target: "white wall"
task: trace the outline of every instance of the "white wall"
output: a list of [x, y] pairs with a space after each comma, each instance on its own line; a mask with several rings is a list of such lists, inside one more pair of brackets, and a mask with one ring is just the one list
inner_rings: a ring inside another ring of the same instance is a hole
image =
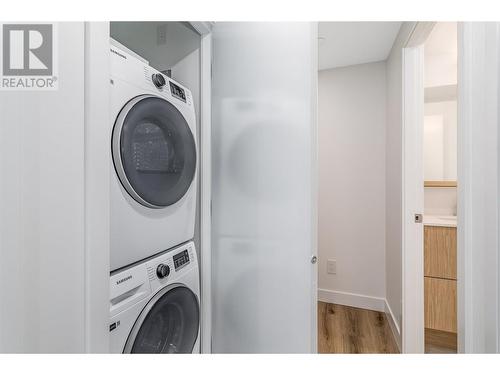
[[440, 188], [430, 187], [424, 187], [424, 214], [431, 215], [442, 215], [455, 216], [457, 213], [457, 188], [453, 187]]
[[[379, 310], [384, 310], [385, 288], [385, 134], [386, 112], [386, 67], [384, 62], [379, 62], [320, 71], [319, 76], [319, 279], [320, 299]], [[335, 275], [327, 274], [327, 259], [337, 260], [337, 271]]]
[[425, 43], [424, 61], [425, 69], [424, 86], [429, 87], [457, 85], [457, 22], [437, 22]]
[[[442, 115], [443, 121], [443, 126], [441, 136], [441, 144], [438, 146], [441, 151], [442, 165], [442, 173], [436, 179], [429, 175], [427, 165], [424, 165], [424, 178], [427, 180], [457, 180], [457, 102], [453, 100], [451, 101], [425, 103], [425, 115]], [[434, 215], [456, 215], [457, 209], [457, 188], [436, 188], [426, 187], [424, 190], [424, 213]], [[430, 159], [435, 160], [437, 154], [429, 155], [429, 144], [425, 139], [426, 129], [424, 125], [424, 155]]]
[[444, 120], [442, 115], [426, 115], [424, 118], [423, 134], [424, 154], [423, 152], [424, 160], [424, 180], [444, 180]]
[[109, 134], [102, 134], [102, 122], [109, 121], [107, 101], [108, 97], [109, 76], [107, 67], [109, 52], [109, 27], [107, 23], [73, 23], [58, 23], [58, 71], [59, 90], [49, 92], [18, 92], [0, 91], [0, 286], [0, 352], [39, 353], [103, 352], [108, 350], [109, 218]]
[[[443, 170], [439, 178], [430, 177], [425, 169], [424, 172], [424, 178], [427, 180], [456, 180], [457, 172], [457, 103], [455, 99], [454, 101], [445, 101], [441, 102], [425, 103], [424, 110], [425, 116], [433, 116], [438, 115], [442, 116], [443, 121], [442, 134], [441, 136], [442, 140], [440, 147]], [[424, 127], [424, 155], [428, 153], [426, 140], [425, 139], [425, 125]], [[429, 158], [435, 159], [434, 154]]]
[[60, 23], [58, 48], [59, 70], [59, 90], [50, 92], [0, 92], [0, 286], [0, 352], [84, 352], [85, 335], [84, 191], [84, 23]]
[[403, 85], [402, 70], [402, 48], [406, 43], [416, 23], [410, 22], [404, 22], [401, 28], [386, 63], [387, 91], [386, 155], [386, 273], [386, 297], [388, 306], [397, 326], [396, 331], [400, 334], [402, 307], [402, 180], [402, 89]]

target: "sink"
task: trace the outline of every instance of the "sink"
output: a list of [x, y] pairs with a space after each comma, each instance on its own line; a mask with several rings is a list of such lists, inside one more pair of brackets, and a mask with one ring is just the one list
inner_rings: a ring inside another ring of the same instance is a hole
[[424, 225], [433, 226], [457, 227], [457, 216], [447, 215], [424, 215]]

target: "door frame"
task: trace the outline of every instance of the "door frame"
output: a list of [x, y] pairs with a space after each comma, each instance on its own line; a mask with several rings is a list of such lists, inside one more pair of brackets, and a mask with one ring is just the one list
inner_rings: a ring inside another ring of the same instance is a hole
[[317, 321], [318, 293], [318, 202], [319, 175], [318, 144], [318, 46], [318, 22], [311, 22], [311, 29], [312, 47], [311, 56], [312, 60], [311, 67], [311, 80], [313, 84], [311, 88], [311, 105], [313, 109], [311, 115], [311, 124], [314, 124], [311, 134], [311, 259], [316, 258], [316, 263], [312, 262], [311, 279], [311, 285], [312, 289], [311, 296], [311, 353], [318, 353], [318, 325]]
[[415, 222], [415, 214], [423, 214], [423, 165], [421, 161], [422, 147], [422, 126], [419, 119], [423, 117], [423, 77], [422, 65], [423, 56], [422, 45], [403, 49], [403, 124], [402, 135], [403, 139], [402, 186], [402, 208], [403, 212], [402, 221], [402, 240], [403, 248], [402, 261], [403, 265], [402, 280], [402, 353], [423, 353], [424, 341], [423, 329], [424, 325], [423, 244], [423, 224]]
[[402, 353], [424, 353], [424, 279], [423, 222], [416, 222], [416, 214], [423, 215], [424, 204], [423, 147], [424, 89], [424, 43], [433, 29], [435, 22], [417, 22], [409, 38], [402, 51], [403, 96], [402, 123], [402, 270]]
[[108, 124], [110, 115], [109, 92], [109, 22], [84, 22], [84, 37], [85, 41], [84, 52], [84, 159], [85, 209], [84, 230], [85, 234], [84, 243], [84, 276], [85, 280], [84, 291], [84, 352], [89, 353], [109, 353], [109, 288], [110, 252], [109, 217], [110, 191], [109, 187], [111, 158], [109, 147], [111, 143], [111, 135], [106, 125], [103, 132], [103, 124]]
[[201, 216], [200, 231], [201, 253], [200, 284], [201, 295], [203, 299], [201, 321], [201, 353], [211, 353], [212, 335], [212, 275], [211, 271], [212, 267], [211, 248], [211, 215], [212, 195], [211, 188], [212, 184], [211, 175], [211, 156], [212, 152], [211, 147], [211, 86], [212, 64], [212, 34], [208, 32], [202, 35], [201, 48], [201, 70], [200, 74], [201, 88], [201, 107], [200, 111], [201, 121], [200, 148], [201, 166], [200, 218]]
[[191, 26], [201, 35], [200, 54], [200, 122], [201, 126], [199, 148], [200, 167], [200, 280], [201, 307], [200, 324], [200, 339], [201, 353], [211, 353], [212, 329], [212, 278], [211, 269], [212, 265], [211, 250], [211, 140], [211, 104], [212, 54], [212, 36], [211, 31], [214, 23], [208, 22], [190, 22]]
[[500, 326], [499, 305], [500, 301], [499, 258], [499, 236], [500, 226], [499, 197], [500, 133], [498, 123], [500, 116], [499, 110], [500, 88], [500, 23], [488, 22], [459, 22], [458, 35], [459, 73], [458, 108], [458, 204], [457, 246], [458, 286], [457, 290], [458, 308], [458, 352], [463, 353], [485, 353], [498, 352], [500, 348]]
[[[457, 341], [459, 353], [473, 353], [496, 352], [500, 351], [500, 319], [499, 315], [500, 295], [500, 252], [499, 243], [500, 221], [499, 198], [500, 132], [498, 128], [500, 89], [500, 23], [476, 22], [458, 22], [458, 79], [457, 212]], [[417, 173], [410, 168], [412, 159], [421, 137], [410, 137], [411, 132], [419, 131], [414, 127], [421, 127], [423, 122], [416, 121], [421, 115], [423, 100], [415, 100], [423, 86], [422, 62], [418, 45], [422, 45], [431, 29], [431, 23], [418, 22], [403, 51], [403, 206], [403, 244], [402, 280], [403, 284], [403, 319], [402, 340], [404, 353], [424, 352], [423, 287], [423, 247], [409, 241], [416, 225], [410, 219], [420, 198], [414, 194], [415, 187], [406, 185], [416, 178]]]

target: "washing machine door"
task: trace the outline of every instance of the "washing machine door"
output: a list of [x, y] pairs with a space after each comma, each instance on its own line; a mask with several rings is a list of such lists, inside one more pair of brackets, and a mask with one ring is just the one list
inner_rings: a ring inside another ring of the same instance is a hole
[[175, 284], [160, 290], [143, 310], [135, 323], [125, 345], [124, 353], [192, 353], [195, 344], [198, 336], [199, 326], [199, 304], [196, 295], [188, 288], [180, 284]]
[[120, 112], [113, 127], [112, 144], [113, 161], [119, 178], [129, 195], [142, 205], [152, 208], [164, 208], [177, 202], [186, 194], [194, 178], [196, 166], [196, 150], [194, 137], [185, 118], [175, 106], [163, 98], [152, 95], [141, 95], [128, 102]]

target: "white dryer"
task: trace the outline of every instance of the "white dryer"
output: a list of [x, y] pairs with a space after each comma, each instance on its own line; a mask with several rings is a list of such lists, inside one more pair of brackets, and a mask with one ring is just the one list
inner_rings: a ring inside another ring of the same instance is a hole
[[194, 244], [191, 242], [131, 267], [112, 274], [110, 280], [110, 349], [112, 353], [200, 353], [199, 337], [200, 317], [199, 272], [197, 259]]
[[142, 260], [193, 239], [194, 235], [196, 200], [196, 171], [197, 165], [196, 122], [192, 94], [188, 89], [152, 68], [148, 64], [112, 44], [110, 48], [111, 72], [111, 125], [109, 129], [112, 134], [111, 150], [114, 169], [110, 184], [111, 202], [110, 212], [111, 224], [111, 270], [116, 270]]

